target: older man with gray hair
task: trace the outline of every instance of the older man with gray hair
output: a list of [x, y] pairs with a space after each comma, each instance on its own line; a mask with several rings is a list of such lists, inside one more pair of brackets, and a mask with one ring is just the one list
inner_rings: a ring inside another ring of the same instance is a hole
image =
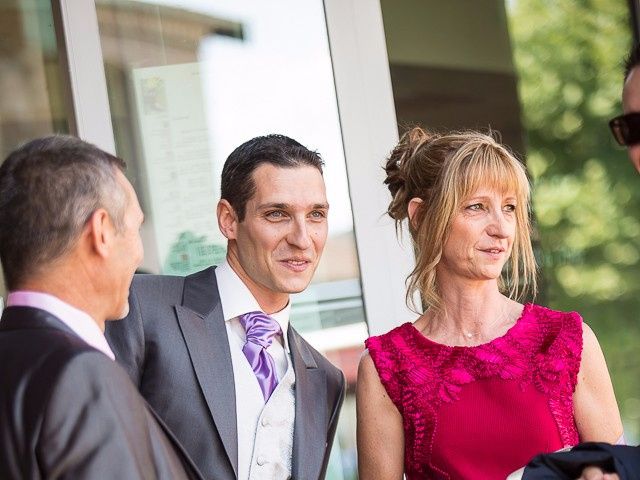
[[124, 161], [70, 135], [35, 139], [11, 153], [0, 168], [0, 258], [9, 293], [0, 324], [0, 479], [99, 479], [173, 479], [202, 478], [168, 431], [154, 416], [114, 357], [104, 336], [105, 321], [124, 317], [128, 310], [128, 291], [134, 271], [142, 259], [143, 252], [139, 231], [143, 216], [134, 190], [123, 174]]

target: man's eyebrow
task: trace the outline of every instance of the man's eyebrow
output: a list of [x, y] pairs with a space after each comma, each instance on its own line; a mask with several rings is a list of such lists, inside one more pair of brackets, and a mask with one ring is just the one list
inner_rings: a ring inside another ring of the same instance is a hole
[[262, 204], [257, 207], [259, 209], [280, 209], [284, 210], [288, 209], [291, 205], [284, 203], [278, 203], [274, 202], [272, 203], [268, 203]]
[[[274, 203], [267, 203], [259, 205], [257, 208], [261, 210], [264, 209], [277, 209], [286, 210], [292, 207], [290, 204], [273, 202]], [[318, 204], [313, 204], [312, 209], [329, 209], [329, 203], [316, 203]]]

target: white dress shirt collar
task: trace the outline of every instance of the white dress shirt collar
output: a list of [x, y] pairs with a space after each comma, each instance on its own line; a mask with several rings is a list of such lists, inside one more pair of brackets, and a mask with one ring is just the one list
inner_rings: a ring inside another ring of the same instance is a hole
[[[238, 317], [243, 314], [254, 311], [263, 311], [258, 303], [245, 284], [231, 267], [226, 260], [216, 267], [215, 271], [222, 308], [224, 318], [226, 322]], [[270, 315], [280, 326], [283, 333], [284, 348], [289, 353], [289, 347], [287, 335], [291, 305], [289, 301], [284, 309]]]
[[8, 294], [7, 301], [7, 307], [12, 306], [20, 306], [36, 308], [46, 311], [56, 317], [68, 327], [84, 341], [92, 347], [100, 351], [115, 361], [115, 356], [108, 344], [102, 331], [94, 319], [85, 312], [78, 309], [72, 306], [52, 295], [40, 292], [26, 291], [15, 291]]

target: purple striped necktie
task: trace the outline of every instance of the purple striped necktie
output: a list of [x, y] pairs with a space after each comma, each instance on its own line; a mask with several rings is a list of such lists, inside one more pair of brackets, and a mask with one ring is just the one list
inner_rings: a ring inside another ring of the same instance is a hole
[[246, 335], [246, 342], [243, 348], [244, 353], [255, 374], [264, 397], [265, 403], [269, 398], [276, 387], [278, 383], [274, 359], [266, 350], [272, 343], [276, 335], [282, 334], [279, 324], [272, 318], [263, 312], [259, 311], [255, 311], [244, 314], [239, 317], [240, 322], [245, 329]]

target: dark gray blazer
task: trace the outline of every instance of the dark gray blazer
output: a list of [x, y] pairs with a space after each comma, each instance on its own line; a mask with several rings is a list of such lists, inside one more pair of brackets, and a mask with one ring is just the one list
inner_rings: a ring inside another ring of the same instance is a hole
[[[174, 433], [206, 478], [237, 479], [238, 455], [236, 413], [236, 396], [230, 350], [214, 271], [215, 266], [186, 277], [135, 275], [130, 294], [130, 314], [121, 322], [111, 322], [107, 329], [107, 337], [116, 355], [142, 394]], [[290, 326], [287, 333], [296, 377], [296, 406], [292, 466], [292, 477], [298, 480], [323, 479], [345, 391], [345, 381], [342, 372], [315, 350]]]
[[0, 476], [3, 480], [58, 479], [195, 479], [201, 478], [182, 450], [174, 450], [178, 444], [164, 433], [164, 428], [156, 420], [120, 366], [84, 342], [56, 317], [40, 309], [25, 307], [6, 307], [0, 322]]

